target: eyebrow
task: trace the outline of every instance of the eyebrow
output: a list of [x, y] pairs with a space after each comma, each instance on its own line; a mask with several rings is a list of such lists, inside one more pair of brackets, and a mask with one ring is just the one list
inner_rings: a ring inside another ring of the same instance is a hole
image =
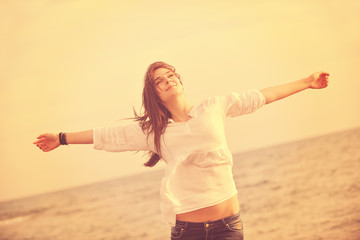
[[166, 73], [159, 76], [155, 79], [153, 80], [155, 81], [161, 76], [168, 74], [170, 72], [172, 72], [170, 70], [166, 72]]

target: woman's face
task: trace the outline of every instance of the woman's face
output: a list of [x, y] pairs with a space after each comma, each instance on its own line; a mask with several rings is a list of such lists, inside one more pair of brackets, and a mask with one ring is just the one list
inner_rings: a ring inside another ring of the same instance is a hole
[[182, 84], [175, 74], [175, 73], [170, 70], [166, 68], [159, 68], [154, 71], [153, 76], [153, 82], [159, 97], [161, 101], [165, 102], [170, 99], [170, 98], [178, 95], [183, 93], [183, 86]]

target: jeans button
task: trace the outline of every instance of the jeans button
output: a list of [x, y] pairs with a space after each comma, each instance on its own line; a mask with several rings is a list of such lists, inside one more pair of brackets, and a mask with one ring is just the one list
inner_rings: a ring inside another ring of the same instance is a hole
[[205, 227], [208, 228], [209, 226], [208, 222], [207, 224], [206, 222]]

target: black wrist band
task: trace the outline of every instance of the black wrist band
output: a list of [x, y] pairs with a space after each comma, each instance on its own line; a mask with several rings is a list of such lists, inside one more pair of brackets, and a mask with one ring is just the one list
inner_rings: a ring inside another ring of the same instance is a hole
[[66, 133], [64, 133], [60, 132], [59, 135], [59, 140], [61, 145], [68, 145], [66, 137]]
[[66, 146], [67, 144], [68, 146], [67, 137], [66, 133], [63, 134], [64, 138], [64, 142]]

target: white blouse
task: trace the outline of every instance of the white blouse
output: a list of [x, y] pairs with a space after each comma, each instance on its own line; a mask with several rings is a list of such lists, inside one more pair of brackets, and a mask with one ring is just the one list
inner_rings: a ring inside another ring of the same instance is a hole
[[[210, 97], [197, 106], [193, 107], [189, 113], [191, 119], [186, 122], [174, 122], [171, 118], [161, 140], [162, 157], [166, 164], [165, 174], [162, 180], [160, 192], [161, 198], [161, 209], [163, 220], [173, 226], [176, 222], [176, 214], [184, 213], [211, 206], [224, 201], [238, 193], [232, 175], [232, 155], [227, 145], [224, 126], [225, 117], [232, 117], [253, 112], [263, 106], [266, 102], [265, 98], [258, 90], [250, 90], [243, 93], [232, 93], [226, 96]], [[148, 139], [137, 123], [124, 126], [94, 128], [94, 148], [99, 150], [114, 151], [137, 151], [141, 150], [156, 152], [152, 134]]]

